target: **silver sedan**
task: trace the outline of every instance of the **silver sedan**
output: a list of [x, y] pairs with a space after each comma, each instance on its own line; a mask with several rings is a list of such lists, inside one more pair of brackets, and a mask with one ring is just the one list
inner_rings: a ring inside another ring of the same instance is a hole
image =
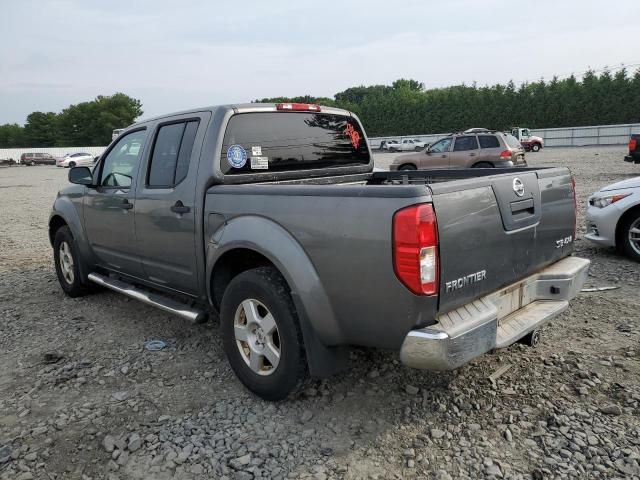
[[605, 187], [589, 197], [586, 215], [587, 231], [585, 238], [600, 245], [616, 247], [620, 251], [635, 260], [640, 262], [640, 177], [635, 177]]

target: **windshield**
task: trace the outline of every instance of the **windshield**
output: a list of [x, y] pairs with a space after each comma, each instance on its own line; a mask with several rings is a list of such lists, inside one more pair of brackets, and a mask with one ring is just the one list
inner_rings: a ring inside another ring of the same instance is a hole
[[359, 124], [353, 117], [342, 115], [315, 113], [306, 113], [261, 112], [240, 114], [235, 115], [230, 119], [225, 132], [220, 161], [220, 167], [223, 173], [230, 174], [289, 171], [361, 165], [366, 165], [371, 161], [366, 140]]

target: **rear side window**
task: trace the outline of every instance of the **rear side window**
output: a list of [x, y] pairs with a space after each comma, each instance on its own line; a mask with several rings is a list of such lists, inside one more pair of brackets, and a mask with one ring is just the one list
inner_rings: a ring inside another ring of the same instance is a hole
[[220, 163], [223, 174], [239, 174], [290, 171], [361, 165], [367, 165], [370, 161], [369, 150], [361, 128], [357, 121], [350, 116], [318, 113], [267, 112], [257, 113], [237, 114], [230, 118], [224, 137]]
[[500, 143], [497, 137], [492, 135], [479, 135], [478, 138], [480, 145], [480, 147], [484, 149], [493, 148], [498, 148], [500, 147]]
[[454, 151], [463, 151], [474, 150], [478, 148], [477, 141], [475, 136], [465, 136], [461, 137], [457, 137], [455, 143], [454, 147]]
[[147, 181], [147, 186], [160, 187], [173, 187], [182, 181], [187, 175], [191, 154], [198, 126], [198, 121], [189, 121], [160, 126], [153, 148]]

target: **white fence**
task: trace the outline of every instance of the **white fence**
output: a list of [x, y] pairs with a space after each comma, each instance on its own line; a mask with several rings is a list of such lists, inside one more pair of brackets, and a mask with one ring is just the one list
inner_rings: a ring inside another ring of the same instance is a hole
[[106, 148], [106, 146], [100, 147], [56, 147], [34, 148], [22, 148], [0, 149], [0, 159], [13, 159], [14, 161], [19, 162], [20, 156], [24, 153], [48, 153], [55, 157], [62, 157], [68, 153], [75, 153], [77, 152], [88, 153], [94, 156], [101, 155]]
[[[562, 146], [620, 145], [627, 144], [631, 133], [640, 133], [640, 123], [629, 124], [555, 128], [531, 129], [532, 135], [543, 137], [545, 147]], [[21, 153], [48, 153], [56, 157], [63, 157], [66, 153], [85, 152], [97, 157], [105, 150], [107, 146], [95, 146], [93, 147], [68, 147], [0, 149], [0, 159], [13, 159], [18, 163]], [[426, 134], [380, 137], [369, 137], [369, 143], [373, 149], [379, 148], [382, 140], [388, 140], [417, 139], [431, 144], [449, 133], [440, 134]]]
[[[640, 133], [640, 123], [634, 124], [608, 125], [577, 127], [532, 129], [531, 130], [532, 135], [542, 137], [544, 141], [545, 147], [563, 146], [620, 145], [626, 144], [629, 140], [631, 133]], [[431, 143], [449, 134], [449, 133], [435, 134], [407, 135], [400, 136], [378, 137], [368, 138], [372, 149], [378, 149], [383, 140], [396, 140], [401, 142], [404, 139], [418, 139], [427, 143]]]

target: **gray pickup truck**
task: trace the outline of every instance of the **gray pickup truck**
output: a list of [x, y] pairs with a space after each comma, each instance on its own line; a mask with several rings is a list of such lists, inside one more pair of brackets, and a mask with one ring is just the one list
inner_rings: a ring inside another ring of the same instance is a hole
[[327, 376], [347, 367], [350, 346], [395, 349], [406, 366], [434, 370], [454, 369], [486, 352], [532, 336], [539, 326], [563, 311], [585, 282], [589, 261], [571, 256], [575, 234], [575, 187], [566, 168], [468, 169], [401, 172], [374, 171], [372, 154], [358, 118], [346, 110], [304, 104], [251, 104], [210, 107], [154, 118], [129, 126], [107, 149], [93, 169], [78, 167], [69, 170], [71, 185], [58, 193], [48, 224], [60, 286], [71, 298], [86, 294], [98, 284], [198, 323], [211, 312], [218, 312], [224, 348], [232, 369], [246, 387], [268, 401], [282, 399], [299, 387], [307, 376]]

